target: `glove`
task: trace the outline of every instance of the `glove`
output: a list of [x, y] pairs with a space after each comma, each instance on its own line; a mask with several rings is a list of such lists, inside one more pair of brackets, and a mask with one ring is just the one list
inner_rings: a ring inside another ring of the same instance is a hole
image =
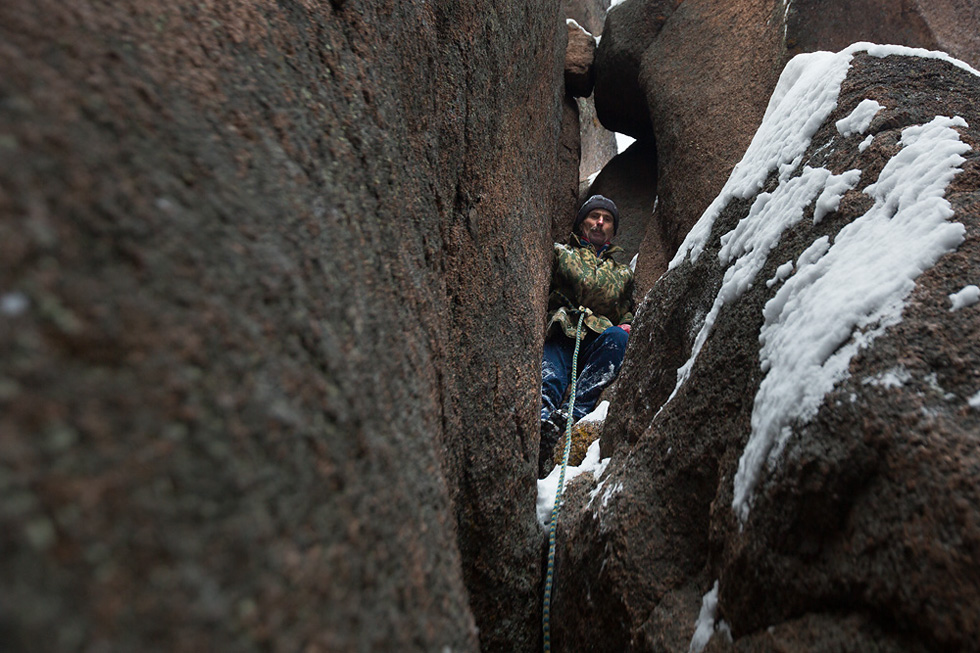
[[620, 326], [618, 327], [624, 330], [629, 335], [631, 331], [631, 325], [629, 324], [622, 324], [617, 326]]

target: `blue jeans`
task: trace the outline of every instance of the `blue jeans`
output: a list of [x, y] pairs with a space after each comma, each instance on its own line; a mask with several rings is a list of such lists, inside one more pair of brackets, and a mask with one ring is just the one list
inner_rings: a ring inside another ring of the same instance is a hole
[[[625, 353], [628, 336], [625, 330], [615, 326], [607, 329], [600, 335], [586, 329], [581, 343], [578, 360], [579, 374], [577, 381], [575, 405], [572, 417], [573, 421], [580, 419], [594, 409], [601, 393], [617, 376]], [[545, 341], [542, 368], [542, 396], [541, 419], [546, 419], [562, 405], [562, 400], [571, 381], [571, 367], [575, 341], [560, 332]]]

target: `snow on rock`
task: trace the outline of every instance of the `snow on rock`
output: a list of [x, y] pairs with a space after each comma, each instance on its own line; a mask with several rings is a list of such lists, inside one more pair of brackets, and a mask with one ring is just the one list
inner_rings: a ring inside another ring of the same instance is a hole
[[906, 383], [912, 379], [911, 375], [903, 366], [899, 366], [870, 378], [863, 379], [862, 384], [867, 385], [889, 388], [896, 388], [903, 387]]
[[[777, 459], [792, 432], [791, 423], [812, 419], [828, 391], [847, 374], [847, 366], [855, 353], [900, 319], [903, 303], [921, 273], [963, 242], [965, 227], [947, 220], [954, 214], [943, 193], [959, 170], [969, 149], [954, 128], [967, 126], [963, 118], [938, 116], [928, 123], [903, 129], [900, 144], [903, 148], [886, 164], [877, 181], [862, 191], [875, 201], [870, 210], [842, 229], [832, 242], [827, 236], [818, 239], [799, 257], [795, 269], [764, 308], [760, 360], [765, 376], [757, 392], [752, 417], [752, 432], [736, 473], [733, 508], [742, 522], [747, 518], [753, 493], [765, 463]], [[838, 208], [842, 195], [860, 182], [860, 169], [839, 174], [801, 164], [812, 137], [836, 107], [840, 89], [855, 52], [865, 51], [873, 56], [910, 55], [952, 60], [947, 55], [909, 48], [858, 43], [838, 53], [816, 52], [797, 56], [787, 65], [771, 97], [762, 125], [722, 190], [686, 238], [668, 267], [675, 268], [688, 258], [695, 262], [703, 251], [717, 217], [732, 200], [755, 198], [747, 216], [720, 239], [719, 264], [727, 266], [720, 290], [695, 339], [689, 360], [677, 370], [676, 386], [664, 406], [673, 399], [688, 378], [722, 308], [740, 298], [754, 283], [783, 234], [802, 219], [807, 207], [814, 204], [814, 224]], [[865, 132], [882, 105], [866, 99], [835, 126], [842, 135]], [[760, 192], [771, 171], [778, 171], [778, 185], [772, 192]], [[784, 265], [768, 286], [781, 282], [789, 271]], [[951, 61], [976, 74], [966, 63]]]
[[589, 413], [582, 417], [578, 422], [601, 422], [605, 420], [608, 414], [609, 405], [609, 401], [603, 400]]
[[[538, 494], [536, 510], [539, 523], [544, 527], [548, 527], [554, 507], [561, 473], [561, 467], [557, 465], [546, 478], [537, 481]], [[565, 474], [565, 483], [586, 472], [592, 472], [596, 479], [600, 478], [610, 460], [609, 458], [600, 460], [599, 440], [596, 440], [591, 444], [583, 461], [580, 466], [567, 466]], [[595, 410], [583, 419], [595, 414]]]
[[582, 25], [572, 18], [566, 18], [566, 25], [576, 28], [580, 30], [584, 33], [591, 36], [591, 33], [586, 30]]
[[861, 170], [850, 170], [841, 175], [830, 177], [826, 186], [817, 199], [814, 211], [813, 224], [818, 224], [826, 215], [837, 211], [844, 193], [855, 187], [860, 180]]
[[21, 315], [26, 312], [29, 306], [30, 302], [26, 295], [20, 292], [10, 292], [0, 296], [0, 314], [9, 317], [16, 317]]
[[669, 265], [669, 269], [675, 268], [689, 256], [693, 262], [700, 256], [715, 220], [732, 199], [750, 197], [760, 190], [771, 170], [785, 166], [791, 166], [806, 151], [812, 136], [836, 106], [840, 85], [846, 76], [852, 55], [846, 51], [839, 54], [820, 52], [798, 55], [787, 64], [767, 106], [763, 122], [753, 139], [740, 163], [736, 165], [724, 187], [689, 233]]
[[[600, 508], [605, 508], [608, 504], [610, 498], [623, 490], [624, 486], [622, 482], [618, 482], [608, 487], [602, 495], [602, 499], [600, 503]], [[590, 494], [590, 497], [586, 507], [591, 507], [592, 503], [602, 490], [606, 482], [602, 480]], [[605, 459], [601, 469], [604, 471], [606, 465], [610, 459]]]
[[968, 399], [968, 405], [975, 409], [980, 410], [980, 391], [979, 391]]
[[[780, 185], [771, 193], [759, 193], [747, 216], [740, 220], [736, 228], [721, 237], [722, 247], [718, 255], [722, 265], [731, 264], [726, 271], [722, 285], [695, 341], [690, 358], [678, 371], [676, 387], [670, 397], [673, 398], [690, 375], [699, 353], [712, 331], [716, 320], [722, 308], [738, 299], [755, 281], [757, 275], [767, 262], [769, 253], [778, 243], [783, 233], [802, 220], [806, 207], [830, 190], [832, 196], [839, 198], [843, 191], [853, 186], [860, 178], [860, 171], [849, 171], [837, 176], [825, 169], [806, 166], [800, 176], [789, 179]], [[833, 198], [824, 200], [826, 207], [834, 203]]]
[[774, 276], [766, 282], [766, 286], [770, 288], [788, 278], [793, 273], [794, 266], [792, 261], [788, 261], [778, 267]]
[[[787, 175], [796, 167], [793, 162], [805, 152], [814, 133], [836, 107], [841, 83], [845, 77], [855, 52], [864, 52], [877, 57], [899, 55], [941, 59], [979, 76], [980, 72], [944, 53], [915, 48], [858, 42], [838, 53], [816, 52], [797, 55], [786, 66], [769, 101], [762, 123], [740, 163], [736, 166], [722, 190], [688, 234], [668, 268], [673, 269], [689, 256], [693, 262], [700, 256], [715, 220], [733, 198], [748, 198], [761, 189], [770, 171], [777, 168]], [[871, 105], [865, 105], [864, 111], [870, 110]]]
[[973, 285], [968, 285], [956, 293], [950, 294], [949, 298], [951, 302], [951, 312], [973, 305], [980, 302], [980, 287]]
[[711, 590], [703, 597], [701, 610], [695, 626], [695, 631], [689, 646], [689, 653], [701, 653], [715, 633], [723, 633], [730, 643], [732, 639], [730, 629], [724, 620], [719, 621], [717, 617], [718, 609], [718, 603], [719, 581], [716, 580]]
[[840, 120], [835, 123], [838, 131], [842, 136], [846, 137], [855, 134], [862, 134], [866, 132], [874, 116], [884, 107], [875, 100], [865, 99], [854, 109], [850, 115]]
[[965, 229], [962, 224], [947, 221], [954, 213], [942, 193], [959, 170], [969, 146], [961, 141], [954, 127], [967, 125], [961, 118], [937, 117], [927, 124], [904, 129], [900, 143], [904, 148], [887, 163], [876, 182], [863, 190], [876, 201], [869, 211], [840, 230], [831, 246], [821, 243], [822, 253], [809, 262], [797, 264], [797, 271], [764, 307], [765, 322], [760, 333], [762, 369], [767, 372], [756, 395], [752, 418], [752, 432], [736, 473], [733, 509], [743, 522], [748, 516], [752, 495], [766, 461], [777, 458], [792, 432], [789, 426], [796, 421], [807, 421], [817, 413], [825, 394], [846, 377], [850, 359], [888, 327], [900, 321], [904, 300], [915, 287], [915, 279], [963, 241]]

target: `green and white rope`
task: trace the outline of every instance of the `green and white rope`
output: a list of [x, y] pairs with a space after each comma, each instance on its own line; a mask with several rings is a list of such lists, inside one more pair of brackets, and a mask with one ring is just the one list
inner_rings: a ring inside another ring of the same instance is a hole
[[549, 527], [549, 548], [546, 579], [543, 608], [543, 641], [544, 653], [551, 653], [551, 634], [550, 627], [551, 603], [554, 575], [556, 548], [556, 532], [559, 514], [561, 507], [565, 476], [570, 452], [574, 404], [576, 395], [577, 375], [577, 361], [582, 335], [582, 327], [586, 311], [580, 307], [580, 315], [576, 331], [575, 344], [572, 361], [571, 386], [564, 448], [558, 484]]

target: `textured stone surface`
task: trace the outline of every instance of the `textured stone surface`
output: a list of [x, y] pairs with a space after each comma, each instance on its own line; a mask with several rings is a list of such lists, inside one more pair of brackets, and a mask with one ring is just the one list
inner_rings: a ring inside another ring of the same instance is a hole
[[642, 249], [659, 255], [641, 257], [637, 271], [638, 288], [648, 290], [664, 271], [659, 262], [670, 259], [683, 238], [716, 195], [748, 145], [762, 117], [774, 84], [785, 63], [797, 53], [821, 50], [836, 51], [858, 40], [944, 50], [978, 68], [980, 57], [980, 4], [966, 0], [860, 0], [856, 2], [825, 2], [821, 0], [795, 0], [787, 5], [769, 0], [627, 0], [611, 10], [604, 36], [596, 55], [595, 101], [599, 118], [607, 128], [656, 144], [658, 155], [658, 215]]
[[639, 140], [652, 141], [654, 134], [647, 97], [639, 78], [643, 56], [680, 0], [626, 0], [608, 12], [601, 39], [596, 55], [595, 104], [599, 120], [610, 131], [626, 134]]
[[563, 11], [565, 16], [574, 20], [589, 32], [597, 36], [602, 34], [606, 13], [612, 0], [563, 0]]
[[637, 270], [638, 289], [644, 293], [666, 269], [662, 261], [669, 261], [685, 236], [718, 192], [743, 154], [763, 116], [770, 95], [785, 62], [780, 46], [782, 35], [780, 12], [770, 0], [697, 0], [680, 3], [656, 39], [644, 52], [637, 79], [644, 90], [656, 139], [658, 175], [656, 228], [647, 232]]
[[0, 513], [0, 649], [17, 650], [323, 650], [533, 650], [539, 639], [540, 532], [534, 518], [537, 391], [550, 221], [560, 202], [558, 151], [565, 30], [558, 3], [449, 2], [203, 3], [12, 0], [0, 5]]
[[817, 0], [794, 0], [786, 14], [786, 46], [788, 54], [821, 50], [837, 51], [857, 41], [904, 45], [944, 51], [975, 66], [980, 68], [980, 5], [969, 0], [860, 0], [830, 3]]
[[567, 45], [564, 74], [565, 93], [573, 97], [587, 97], [592, 94], [594, 79], [593, 63], [596, 46], [595, 40], [592, 35], [574, 22], [567, 22]]
[[571, 98], [566, 95], [563, 102], [562, 121], [559, 139], [559, 168], [562, 176], [559, 185], [562, 193], [557, 204], [557, 209], [551, 216], [551, 235], [552, 241], [564, 242], [567, 238], [576, 213], [581, 203], [578, 190], [579, 163], [581, 159], [581, 151], [583, 146], [581, 121], [579, 110], [581, 98]]
[[[603, 456], [613, 455], [596, 497], [587, 481], [575, 486], [563, 511], [559, 537], [556, 640], [565, 651], [688, 650], [703, 597], [719, 580], [719, 617], [730, 625], [734, 646], [719, 636], [705, 650], [971, 650], [980, 636], [980, 566], [980, 491], [974, 482], [980, 460], [976, 446], [980, 412], [967, 403], [980, 389], [980, 304], [951, 312], [949, 295], [974, 282], [980, 263], [980, 78], [944, 62], [924, 58], [856, 56], [834, 109], [813, 136], [801, 163], [836, 173], [862, 169], [860, 182], [842, 197], [838, 210], [812, 223], [813, 202], [798, 223], [783, 235], [752, 285], [724, 304], [686, 383], [664, 408], [728, 267], [719, 264], [720, 238], [745, 218], [755, 197], [731, 200], [715, 222], [703, 254], [663, 276], [641, 307], [602, 435]], [[905, 127], [927, 123], [937, 116], [962, 116], [970, 126], [956, 129], [971, 148], [945, 193], [966, 240], [918, 277], [901, 318], [858, 353], [812, 419], [790, 423], [794, 435], [773, 466], [765, 468], [746, 521], [741, 525], [733, 509], [733, 481], [752, 428], [753, 404], [762, 379], [759, 339], [764, 307], [779, 289], [761, 282], [823, 235], [831, 238], [872, 206], [863, 191], [902, 148], [898, 141]], [[885, 106], [870, 124], [871, 146], [858, 150], [865, 134], [841, 135], [834, 124], [868, 97]], [[904, 370], [901, 384], [879, 382], [894, 370]], [[760, 192], [775, 191], [774, 172]]]
[[596, 114], [593, 97], [584, 98], [576, 98], [578, 109], [580, 128], [580, 155], [579, 180], [584, 192], [588, 185], [589, 178], [600, 172], [607, 163], [618, 154], [618, 149], [615, 134], [609, 131], [600, 123]]

